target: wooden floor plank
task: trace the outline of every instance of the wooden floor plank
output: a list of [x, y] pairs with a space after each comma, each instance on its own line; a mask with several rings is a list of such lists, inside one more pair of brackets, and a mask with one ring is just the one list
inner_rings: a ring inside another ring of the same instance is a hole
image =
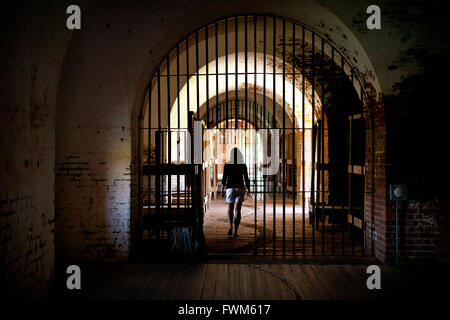
[[235, 300], [240, 299], [240, 282], [238, 266], [235, 264], [231, 264], [228, 266], [227, 283], [227, 299], [231, 300]]
[[318, 293], [320, 298], [318, 299], [329, 300], [327, 299], [332, 299], [337, 295], [325, 285], [325, 283], [322, 278], [322, 275], [317, 273], [317, 272], [313, 267], [312, 265], [302, 265], [301, 267], [305, 273], [308, 277], [311, 283], [313, 283]]
[[166, 287], [163, 291], [161, 295], [161, 299], [171, 300], [175, 298], [176, 293], [178, 290], [182, 281], [183, 275], [184, 277], [184, 272], [185, 264], [175, 264], [169, 280]]
[[215, 295], [216, 278], [217, 274], [218, 266], [217, 264], [208, 264], [206, 269], [205, 278], [201, 295], [201, 299], [208, 300], [214, 299]]
[[[297, 290], [300, 294], [302, 299], [308, 300], [321, 299], [321, 292], [317, 287], [309, 278], [305, 272], [304, 268], [299, 265], [285, 265], [283, 270], [286, 277], [290, 277], [291, 282], [294, 283]], [[289, 275], [289, 269], [292, 275]]]
[[281, 268], [279, 264], [273, 264], [271, 265], [270, 266], [270, 270], [275, 276], [276, 274], [276, 279], [278, 280], [279, 286], [279, 299], [284, 300], [296, 300], [296, 296], [295, 294], [289, 286], [290, 282], [286, 280], [281, 270]]
[[228, 265], [226, 264], [219, 264], [217, 270], [216, 283], [215, 288], [216, 286], [215, 293], [215, 299], [218, 300], [223, 300], [227, 299], [227, 272]]
[[337, 280], [334, 276], [330, 271], [330, 266], [316, 265], [311, 265], [311, 267], [314, 272], [314, 274], [317, 278], [324, 286], [329, 293], [331, 294], [332, 298], [333, 299], [337, 300], [341, 300], [343, 299], [341, 291], [338, 284], [337, 285]]
[[352, 278], [348, 278], [345, 273], [341, 270], [343, 266], [329, 265], [326, 272], [329, 276], [335, 287], [338, 291], [340, 298], [338, 299], [348, 299], [353, 300], [357, 299], [361, 296], [355, 289]]
[[299, 285], [297, 282], [297, 278], [294, 274], [290, 265], [279, 265], [280, 272], [282, 273], [284, 278], [295, 288], [295, 292], [294, 294], [297, 300], [304, 300], [305, 298], [303, 292], [299, 289]]
[[142, 296], [143, 296], [148, 299], [155, 299], [155, 291], [157, 291], [164, 273], [165, 273], [166, 265], [156, 264], [155, 267], [155, 271], [154, 271], [152, 283], [150, 281], [143, 289]]
[[176, 266], [173, 264], [165, 264], [163, 265], [159, 265], [160, 271], [158, 275], [157, 276], [157, 280], [155, 285], [152, 289], [150, 295], [151, 299], [161, 299], [161, 297], [165, 289], [172, 274], [175, 270]]
[[262, 300], [267, 299], [266, 289], [265, 286], [264, 281], [264, 277], [262, 273], [259, 269], [257, 265], [249, 265], [250, 276], [251, 276], [253, 290], [254, 298], [258, 300]]
[[116, 292], [120, 286], [119, 281], [111, 281], [111, 279], [118, 279], [121, 273], [120, 271], [125, 269], [125, 264], [118, 264], [113, 266], [109, 264], [102, 264], [98, 267], [88, 266], [86, 271], [85, 269], [82, 275], [83, 277], [84, 273], [88, 273], [91, 275], [88, 277], [97, 279], [95, 283], [89, 283], [86, 289], [82, 287], [88, 295], [86, 296], [94, 298], [99, 297], [103, 297], [106, 299], [114, 298]]
[[140, 284], [136, 289], [136, 299], [145, 299], [146, 297], [146, 292], [151, 291], [151, 289], [155, 285], [156, 279], [157, 281], [156, 276], [158, 273], [159, 266], [154, 264], [144, 264], [144, 267], [142, 271], [141, 283]]
[[272, 272], [270, 270], [270, 265], [258, 265], [257, 267], [260, 271], [261, 274], [263, 278], [264, 289], [264, 293], [266, 297], [266, 299], [273, 300], [279, 299], [280, 293], [281, 295], [281, 290], [280, 286], [281, 282], [280, 280], [273, 276]]
[[190, 278], [189, 285], [186, 289], [184, 295], [184, 299], [191, 300], [198, 300], [201, 298], [201, 294], [204, 282], [205, 275], [206, 269], [206, 264], [192, 264], [188, 269], [188, 274], [185, 275]]
[[115, 288], [115, 295], [119, 295], [121, 299], [131, 299], [135, 298], [136, 292], [130, 289], [135, 287], [136, 279], [141, 276], [141, 272], [140, 268], [144, 265], [143, 264], [133, 263], [128, 264], [124, 264], [121, 270], [119, 275], [115, 278], [116, 283]]
[[349, 269], [349, 265], [341, 265], [337, 267], [337, 271], [342, 279], [344, 279], [348, 285], [352, 293], [352, 299], [360, 300], [370, 298], [370, 293], [367, 288], [365, 280], [360, 278], [356, 275], [356, 271]]
[[254, 297], [251, 279], [250, 275], [250, 271], [248, 265], [244, 264], [239, 264], [238, 266], [239, 272], [240, 284], [241, 295], [241, 299], [249, 300], [254, 299]]
[[254, 266], [259, 269], [260, 272], [263, 277], [264, 291], [267, 298], [265, 299], [276, 299], [275, 297], [279, 296], [279, 292], [278, 283], [273, 277], [270, 273], [270, 269], [269, 271], [270, 266], [268, 265], [257, 265], [259, 266]]
[[191, 276], [194, 268], [193, 264], [186, 264], [181, 272], [181, 278], [179, 286], [175, 293], [174, 298], [174, 299], [179, 300], [179, 299], [183, 300], [186, 299], [186, 294], [188, 290], [190, 290], [193, 280]]

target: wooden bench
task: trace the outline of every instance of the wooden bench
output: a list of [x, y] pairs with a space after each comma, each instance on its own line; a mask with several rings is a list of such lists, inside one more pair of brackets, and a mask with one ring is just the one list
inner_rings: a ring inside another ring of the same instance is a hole
[[156, 221], [158, 221], [158, 224], [161, 229], [169, 229], [175, 226], [185, 225], [189, 226], [194, 224], [195, 218], [192, 207], [184, 207], [180, 205], [178, 209], [176, 205], [170, 208], [166, 207], [163, 207], [158, 210], [153, 206], [143, 206], [142, 211], [142, 225], [144, 230], [151, 229], [156, 225]]
[[[349, 212], [349, 206], [345, 206], [339, 205], [332, 206], [327, 204], [323, 205], [317, 202], [315, 205], [316, 228], [319, 229], [319, 221], [322, 217], [322, 208], [324, 217], [328, 217], [330, 219], [333, 215], [335, 219], [336, 218], [335, 222], [340, 223], [342, 222], [341, 214], [346, 214], [346, 222], [359, 228], [362, 229], [363, 225], [361, 217], [363, 213], [361, 207], [352, 207], [353, 217]], [[313, 208], [312, 204], [309, 204], [309, 223], [312, 224], [313, 220], [312, 213], [313, 215]]]

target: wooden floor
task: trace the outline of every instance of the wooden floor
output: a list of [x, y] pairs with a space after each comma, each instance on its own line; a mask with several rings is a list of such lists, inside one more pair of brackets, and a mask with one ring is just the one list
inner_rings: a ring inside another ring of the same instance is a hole
[[357, 299], [391, 299], [412, 297], [416, 299], [421, 297], [428, 298], [438, 293], [437, 289], [430, 290], [427, 288], [441, 285], [443, 290], [446, 285], [442, 275], [447, 270], [432, 271], [419, 268], [403, 270], [388, 266], [381, 266], [382, 290], [368, 290], [366, 286], [367, 275], [366, 273], [367, 265], [329, 265], [288, 263], [262, 264], [220, 263], [185, 264], [113, 263], [80, 264], [82, 272], [82, 290], [72, 291], [65, 289], [65, 281], [60, 281], [58, 297], [89, 299], [157, 299], [161, 300], [183, 299], [231, 300], [236, 299], [300, 300]]
[[[319, 223], [319, 230], [314, 230], [310, 224], [307, 212], [303, 221], [302, 206], [296, 203], [294, 220], [292, 201], [287, 201], [285, 208], [285, 218], [283, 224], [283, 206], [281, 202], [277, 202], [275, 208], [275, 220], [273, 216], [273, 202], [267, 200], [264, 220], [264, 205], [262, 201], [257, 202], [256, 238], [255, 234], [255, 202], [250, 200], [244, 202], [241, 212], [241, 221], [238, 238], [234, 238], [227, 235], [229, 225], [227, 217], [227, 203], [223, 200], [216, 200], [211, 202], [206, 212], [204, 222], [204, 231], [206, 242], [207, 252], [212, 255], [231, 254], [237, 254], [250, 255], [254, 253], [255, 247], [258, 254], [279, 255], [283, 255], [283, 233], [284, 235], [284, 253], [291, 256], [295, 247], [295, 255], [309, 255], [317, 254], [330, 255], [361, 255], [362, 249], [362, 237], [357, 234], [358, 230], [354, 230], [352, 243], [351, 233], [347, 230], [343, 233], [339, 224], [334, 225], [327, 223], [322, 227]], [[274, 248], [274, 234], [275, 236], [275, 251]]]

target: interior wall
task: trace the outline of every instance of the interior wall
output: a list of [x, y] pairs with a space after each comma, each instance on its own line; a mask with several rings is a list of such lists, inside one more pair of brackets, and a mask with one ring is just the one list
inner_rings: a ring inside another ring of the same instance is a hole
[[49, 294], [54, 276], [54, 240], [55, 220], [54, 207], [55, 185], [54, 177], [55, 157], [55, 125], [56, 95], [60, 70], [71, 34], [65, 28], [65, 16], [59, 13], [65, 11], [64, 1], [57, 2], [41, 1], [26, 2], [2, 4], [0, 48], [0, 166], [0, 279], [1, 295], [20, 297], [41, 297]]

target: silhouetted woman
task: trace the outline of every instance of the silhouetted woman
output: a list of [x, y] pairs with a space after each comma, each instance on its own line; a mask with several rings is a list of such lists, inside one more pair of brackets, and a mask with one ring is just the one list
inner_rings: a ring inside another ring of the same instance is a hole
[[222, 183], [222, 196], [224, 196], [226, 188], [226, 201], [228, 204], [228, 218], [230, 229], [229, 227], [228, 235], [232, 235], [233, 221], [234, 223], [234, 237], [238, 236], [237, 232], [241, 218], [241, 207], [245, 197], [250, 191], [250, 183], [249, 181], [247, 167], [244, 162], [243, 156], [238, 148], [232, 148], [229, 161], [225, 164], [224, 169]]

